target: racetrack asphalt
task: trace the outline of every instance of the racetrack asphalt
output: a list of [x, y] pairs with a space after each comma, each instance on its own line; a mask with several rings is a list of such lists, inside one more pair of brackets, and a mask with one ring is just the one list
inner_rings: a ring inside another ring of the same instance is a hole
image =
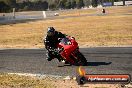
[[[77, 70], [78, 66], [74, 66], [62, 65], [62, 63], [60, 67], [60, 64], [57, 59], [54, 59], [51, 61], [50, 62], [45, 59], [46, 57], [46, 50], [44, 49], [1, 49], [0, 52], [0, 73], [6, 72], [13, 73], [24, 73], [43, 74], [53, 75], [64, 76], [74, 76], [77, 74]], [[86, 69], [86, 74], [128, 74], [132, 75], [132, 47], [98, 47], [94, 48], [81, 48], [80, 50], [84, 55], [87, 59], [88, 63], [86, 64], [88, 65], [83, 67]]]

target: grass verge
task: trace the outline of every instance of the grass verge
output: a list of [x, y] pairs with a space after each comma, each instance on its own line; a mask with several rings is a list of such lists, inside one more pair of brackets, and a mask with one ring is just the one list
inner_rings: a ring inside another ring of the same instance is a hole
[[[106, 7], [107, 15], [97, 16], [79, 16], [62, 19], [44, 20], [32, 22], [20, 23], [4, 25], [0, 25], [0, 47], [3, 48], [43, 48], [43, 38], [46, 34], [47, 27], [52, 26], [56, 28], [56, 30], [60, 31], [64, 33], [75, 37], [80, 46], [93, 46], [91, 47], [100, 46], [131, 46], [132, 44], [132, 10], [131, 6], [129, 7], [117, 7], [107, 8]], [[78, 12], [82, 14], [89, 14], [88, 12], [95, 14], [95, 13], [98, 14], [98, 10], [100, 11], [100, 9], [87, 9], [89, 10], [81, 10], [68, 11], [64, 12], [67, 14], [62, 13], [62, 16], [65, 15], [67, 16], [70, 15], [74, 16], [79, 13], [76, 12], [80, 11]]]
[[46, 77], [42, 78], [44, 77], [41, 78], [29, 76], [20, 75], [12, 74], [0, 73], [0, 88], [121, 88], [121, 84], [94, 84], [90, 83], [90, 84], [88, 83], [87, 85], [87, 83], [83, 85], [79, 86], [81, 85], [78, 85], [76, 81], [72, 79], [71, 80], [57, 79], [50, 77]]
[[34, 77], [25, 76], [13, 75], [14, 74], [10, 75], [12, 74], [8, 75], [10, 74], [0, 73], [0, 88], [53, 88], [53, 86], [48, 79], [38, 79]]

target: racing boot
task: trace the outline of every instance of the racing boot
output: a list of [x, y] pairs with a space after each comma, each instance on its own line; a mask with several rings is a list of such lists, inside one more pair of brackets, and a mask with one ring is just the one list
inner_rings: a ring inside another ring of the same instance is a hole
[[50, 61], [54, 58], [53, 57], [49, 52], [46, 54], [46, 58], [49, 62]]

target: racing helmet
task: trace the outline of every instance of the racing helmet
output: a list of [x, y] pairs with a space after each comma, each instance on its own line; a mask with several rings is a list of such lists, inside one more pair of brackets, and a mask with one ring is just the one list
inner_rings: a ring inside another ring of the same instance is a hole
[[55, 29], [52, 27], [48, 27], [47, 34], [49, 36], [54, 36], [55, 32]]

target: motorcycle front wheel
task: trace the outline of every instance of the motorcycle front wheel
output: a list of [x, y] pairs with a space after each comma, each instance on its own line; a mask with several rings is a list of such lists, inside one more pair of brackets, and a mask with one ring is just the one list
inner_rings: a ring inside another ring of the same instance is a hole
[[80, 52], [78, 52], [77, 57], [80, 61], [83, 66], [86, 66], [87, 65], [87, 61], [83, 54]]

